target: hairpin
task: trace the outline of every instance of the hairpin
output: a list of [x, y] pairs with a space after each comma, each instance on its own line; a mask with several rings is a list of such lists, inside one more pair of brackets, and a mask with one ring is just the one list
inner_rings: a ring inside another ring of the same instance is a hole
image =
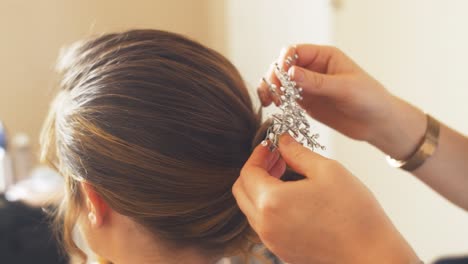
[[[325, 147], [318, 143], [319, 134], [313, 134], [310, 130], [310, 125], [307, 119], [305, 110], [301, 108], [297, 101], [303, 99], [302, 95], [302, 88], [298, 87], [296, 82], [292, 81], [290, 77], [286, 71], [275, 62], [275, 73], [281, 84], [280, 88], [281, 94], [279, 93], [275, 84], [269, 83], [265, 78], [261, 79], [268, 85], [270, 92], [280, 100], [279, 108], [282, 113], [276, 113], [271, 115], [272, 123], [268, 129], [266, 137], [262, 144], [267, 146], [268, 140], [272, 143], [269, 146], [270, 151], [274, 151], [278, 146], [280, 134], [287, 132], [298, 142], [309, 148], [314, 149], [319, 148], [323, 150]], [[293, 61], [297, 59], [299, 55], [295, 54], [293, 58], [289, 56], [287, 57], [286, 62], [288, 65], [292, 65]]]

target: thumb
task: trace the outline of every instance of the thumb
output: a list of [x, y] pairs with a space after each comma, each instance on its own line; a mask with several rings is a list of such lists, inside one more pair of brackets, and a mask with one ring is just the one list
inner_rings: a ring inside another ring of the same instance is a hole
[[293, 170], [307, 178], [315, 174], [314, 172], [316, 168], [317, 163], [330, 160], [322, 156], [305, 147], [299, 143], [292, 137], [288, 133], [284, 133], [284, 134], [280, 136], [279, 145], [279, 150], [283, 159]]
[[339, 87], [336, 77], [329, 75], [316, 72], [308, 70], [298, 66], [293, 66], [289, 69], [288, 73], [291, 77], [291, 79], [297, 83], [297, 85], [303, 88], [305, 92], [308, 92], [317, 95], [329, 96], [333, 96], [339, 94], [337, 90]]

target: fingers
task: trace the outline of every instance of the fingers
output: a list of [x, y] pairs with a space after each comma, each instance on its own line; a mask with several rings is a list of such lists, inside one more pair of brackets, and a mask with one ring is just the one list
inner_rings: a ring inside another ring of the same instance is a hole
[[[240, 208], [249, 219], [249, 221], [255, 221], [256, 207], [257, 209], [261, 200], [272, 188], [283, 182], [277, 176], [284, 173], [283, 165], [284, 161], [280, 160], [278, 151], [271, 152], [267, 147], [260, 145], [254, 149], [252, 154], [245, 164], [238, 179], [235, 183], [232, 189], [235, 198]], [[269, 171], [274, 174], [270, 175]]]
[[278, 179], [279, 179], [282, 177], [286, 170], [286, 164], [284, 160], [280, 158], [277, 161], [269, 171], [269, 174], [274, 177]]
[[[276, 79], [272, 81], [267, 79], [268, 78], [262, 78], [259, 85], [257, 89], [257, 92], [261, 101], [263, 107], [264, 106], [265, 107], [269, 105], [273, 102], [277, 107], [280, 103], [279, 98], [274, 94], [280, 92], [279, 88], [280, 86], [276, 83], [280, 83]], [[272, 65], [269, 71], [274, 71], [274, 65]], [[272, 89], [276, 92], [272, 92], [271, 90]]]
[[265, 107], [269, 105], [273, 102], [274, 99], [273, 96], [269, 90], [269, 87], [264, 78], [262, 78], [257, 88], [257, 93], [263, 106]]
[[[279, 147], [279, 151], [270, 152], [267, 146], [260, 145], [256, 147], [242, 169], [239, 177], [232, 189], [233, 194], [241, 210], [246, 216], [249, 222], [254, 229], [260, 224], [262, 212], [266, 205], [265, 204], [271, 202], [272, 199], [277, 198], [278, 187], [285, 183], [279, 179], [285, 172], [287, 163], [295, 171], [307, 177], [315, 175], [314, 171], [315, 169], [313, 165], [320, 161], [328, 160], [327, 159], [313, 152], [296, 142], [291, 136], [285, 134], [280, 138]], [[280, 153], [282, 157], [279, 157]]]
[[296, 64], [299, 59], [296, 48], [296, 45], [291, 45], [281, 50], [280, 55], [277, 62], [279, 66], [283, 68], [286, 72], [288, 71], [289, 67]]
[[[291, 67], [295, 65], [306, 68], [311, 72], [315, 72], [323, 75], [311, 75], [312, 83], [307, 85], [309, 87], [320, 87], [321, 81], [325, 78], [320, 78], [326, 75], [330, 69], [329, 64], [332, 58], [340, 55], [340, 51], [334, 47], [328, 46], [323, 46], [311, 44], [297, 44], [282, 49], [276, 63], [286, 71], [290, 70]], [[270, 92], [269, 84], [276, 86], [276, 90], [278, 94], [282, 94], [279, 90], [280, 84], [275, 73], [275, 62], [270, 67], [264, 78], [257, 87], [257, 92], [263, 106], [265, 107], [269, 105], [273, 102], [277, 105], [279, 105], [279, 98]], [[298, 81], [293, 78], [293, 80]]]
[[239, 185], [241, 183], [237, 182], [234, 185], [232, 190], [237, 203], [239, 207], [246, 217], [251, 226], [255, 229], [257, 224], [255, 220], [258, 218], [258, 211], [255, 206], [253, 201], [249, 198]]
[[280, 138], [279, 143], [279, 150], [283, 159], [293, 170], [302, 175], [308, 178], [315, 174], [317, 168], [317, 164], [322, 163], [328, 159], [314, 152], [298, 143], [297, 141], [288, 134], [284, 133]]
[[304, 92], [316, 95], [329, 96], [336, 96], [340, 94], [339, 90], [341, 87], [338, 82], [339, 81], [336, 77], [308, 70], [298, 66], [293, 66], [289, 69], [288, 73], [291, 77], [291, 79], [295, 81], [298, 86], [302, 87]]
[[254, 168], [258, 168], [264, 170], [266, 173], [272, 167], [279, 157], [279, 153], [276, 151], [271, 152], [268, 147], [268, 145], [264, 146], [263, 144], [259, 144], [253, 151], [250, 157], [249, 158], [246, 162], [241, 172], [241, 177], [244, 170], [248, 170]]
[[297, 57], [294, 46], [290, 46], [282, 49], [279, 56], [275, 62], [270, 65], [270, 67], [265, 76], [260, 82], [257, 88], [257, 92], [259, 96], [263, 106], [268, 106], [273, 102], [278, 106], [280, 102], [279, 98], [272, 93], [270, 89], [269, 85], [274, 85], [277, 94], [281, 94], [279, 88], [281, 85], [275, 73], [276, 69], [276, 64], [285, 71], [287, 72], [290, 67], [296, 63]]
[[271, 64], [269, 69], [266, 75], [268, 77], [263, 77], [260, 82], [260, 84], [257, 89], [258, 94], [263, 96], [263, 99], [261, 96], [260, 98], [263, 106], [269, 106], [272, 102], [276, 104], [275, 105], [279, 106], [280, 102], [279, 98], [276, 94], [282, 94], [279, 88], [281, 85], [275, 73], [277, 65], [276, 66], [276, 62]]
[[278, 151], [275, 151], [270, 154], [269, 154], [267, 162], [267, 171], [270, 172], [275, 165], [276, 167], [276, 164], [280, 158], [280, 155]]
[[298, 56], [298, 58], [295, 65], [306, 67], [310, 70], [325, 74], [328, 73], [329, 63], [333, 57], [340, 55], [340, 51], [336, 48], [331, 46], [325, 46], [310, 44], [298, 44], [293, 47]]
[[254, 150], [250, 157], [245, 164], [241, 171], [239, 179], [243, 184], [246, 192], [250, 193], [254, 196], [260, 192], [265, 188], [280, 183], [281, 181], [273, 177], [267, 172], [274, 167], [279, 157], [279, 152], [275, 151], [271, 152], [266, 146], [258, 145]]

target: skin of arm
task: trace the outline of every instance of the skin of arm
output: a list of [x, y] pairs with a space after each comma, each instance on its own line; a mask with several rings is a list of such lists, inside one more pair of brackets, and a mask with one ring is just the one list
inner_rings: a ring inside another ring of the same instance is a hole
[[[456, 205], [468, 211], [468, 138], [444, 124], [441, 122], [438, 147], [432, 156], [427, 159], [421, 166], [412, 172], [416, 177]], [[392, 121], [388, 122], [392, 125], [382, 129], [381, 136], [370, 139], [370, 143], [378, 148], [385, 153], [398, 159], [407, 159], [416, 148], [423, 137], [426, 129], [426, 119], [425, 115], [421, 110], [398, 98], [394, 98]]]

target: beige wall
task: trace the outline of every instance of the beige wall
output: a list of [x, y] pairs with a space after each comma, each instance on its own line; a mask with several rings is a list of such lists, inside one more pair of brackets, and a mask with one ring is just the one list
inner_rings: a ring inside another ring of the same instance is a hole
[[139, 27], [163, 29], [185, 34], [219, 50], [224, 50], [224, 39], [216, 36], [222, 29], [210, 30], [210, 27], [220, 14], [211, 12], [211, 8], [215, 7], [223, 11], [223, 1], [209, 0], [188, 1], [182, 0], [159, 1], [155, 0], [132, 1], [104, 0], [95, 1], [91, 0], [72, 1], [68, 0], [26, 1], [8, 0], [0, 0], [0, 30], [1, 34], [0, 49], [0, 120], [4, 121], [11, 133], [25, 132], [37, 142], [38, 133], [44, 118], [55, 85], [53, 69], [60, 47], [81, 38], [92, 34]]
[[[466, 28], [468, 24], [468, 1], [462, 0], [443, 1], [439, 0], [341, 0], [342, 6], [336, 14], [335, 43], [347, 52], [368, 71], [387, 86], [394, 93], [412, 102], [458, 130], [468, 135], [468, 76], [467, 72], [468, 50], [468, 32]], [[400, 171], [389, 168], [385, 162], [383, 154], [367, 145], [359, 142], [354, 142], [341, 136], [336, 135], [334, 139], [338, 159], [343, 162], [372, 189], [396, 225], [410, 241], [423, 260], [428, 261], [440, 255], [458, 253], [468, 253], [468, 214], [452, 205], [410, 175]]]
[[[257, 98], [255, 88], [270, 66], [278, 57], [281, 49], [291, 44], [302, 43], [311, 43], [330, 44], [331, 39], [332, 15], [332, 9], [328, 0], [291, 0], [287, 1], [279, 0], [225, 0], [225, 24], [226, 54], [238, 68], [252, 92], [252, 97]], [[313, 131], [320, 133], [320, 143], [327, 146], [327, 150], [319, 152], [330, 156], [333, 150], [330, 139], [330, 129], [315, 121], [311, 121]], [[273, 105], [264, 110], [264, 119], [271, 113], [279, 110]]]

